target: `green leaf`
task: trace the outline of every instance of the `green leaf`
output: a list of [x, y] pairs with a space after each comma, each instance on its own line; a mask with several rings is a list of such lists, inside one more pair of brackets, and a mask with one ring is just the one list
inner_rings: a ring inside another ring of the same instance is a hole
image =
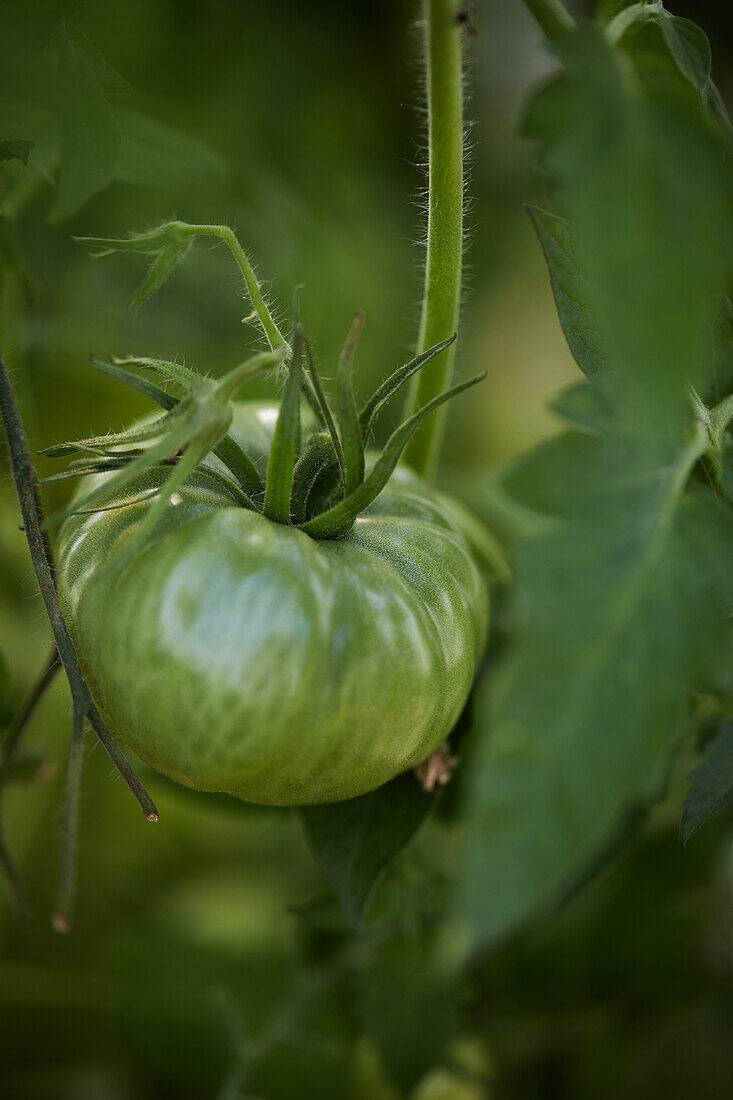
[[551, 285], [561, 326], [572, 355], [583, 373], [590, 377], [608, 366], [599, 347], [599, 339], [587, 297], [587, 290], [578, 269], [576, 232], [570, 222], [535, 207], [527, 208], [540, 241], [549, 271]]
[[31, 149], [35, 146], [35, 141], [23, 140], [9, 140], [7, 141], [0, 141], [0, 161], [16, 159], [21, 160], [24, 165], [27, 165]]
[[389, 1077], [407, 1093], [430, 1067], [439, 1062], [456, 1030], [459, 1006], [466, 994], [462, 978], [453, 966], [444, 964], [438, 937], [433, 929], [418, 928], [399, 932], [381, 943], [369, 965], [359, 977], [358, 1006], [366, 1031], [376, 1044]]
[[717, 87], [712, 79], [712, 57], [709, 41], [703, 30], [690, 20], [672, 15], [660, 6], [658, 17], [663, 35], [672, 55], [680, 70], [699, 93], [704, 106], [716, 120], [727, 137], [729, 142], [733, 141], [733, 131], [724, 102]]
[[723, 725], [720, 732], [709, 745], [705, 758], [690, 775], [690, 784], [684, 804], [680, 829], [681, 839], [683, 846], [705, 822], [733, 808], [733, 723], [729, 722]]
[[304, 926], [315, 931], [332, 935], [348, 935], [352, 931], [345, 918], [337, 897], [331, 887], [325, 886], [323, 888], [302, 901], [288, 906], [288, 911], [294, 915]]
[[[132, 296], [130, 304], [136, 310], [146, 299], [159, 290], [186, 255], [196, 235], [190, 226], [177, 220], [164, 224], [148, 232], [124, 239], [115, 239], [74, 236], [75, 243], [101, 249], [96, 255], [99, 259], [118, 252], [135, 252], [154, 255], [154, 259], [143, 279]], [[155, 367], [156, 360], [128, 360]]]
[[305, 831], [315, 856], [337, 894], [346, 919], [352, 928], [358, 928], [363, 922], [369, 899], [379, 879], [412, 839], [434, 805], [433, 801], [421, 791], [412, 774], [401, 776], [373, 792], [344, 802], [302, 808], [300, 814]]
[[592, 28], [570, 32], [555, 43], [567, 73], [542, 90], [530, 113], [530, 129], [542, 138], [563, 208], [578, 231], [575, 261], [606, 368], [570, 397], [570, 415], [589, 432], [570, 432], [542, 446], [505, 479], [505, 488], [522, 506], [546, 515], [553, 525], [519, 547], [509, 646], [495, 675], [482, 682], [477, 693], [474, 757], [466, 769], [471, 783], [467, 837], [460, 875], [462, 907], [479, 941], [498, 939], [541, 907], [555, 906], [592, 866], [630, 812], [658, 796], [686, 718], [689, 693], [715, 678], [726, 638], [724, 578], [733, 548], [733, 516], [710, 496], [686, 493], [689, 476], [706, 447], [707, 434], [690, 412], [689, 386], [704, 380], [710, 361], [710, 324], [723, 290], [730, 230], [724, 158], [692, 89], [678, 80], [639, 81], [628, 59]]
[[556, 517], [555, 533], [531, 541], [518, 552], [511, 633], [515, 641], [495, 676], [480, 685], [475, 706], [480, 739], [466, 770], [471, 779], [468, 837], [461, 870], [463, 909], [480, 941], [496, 940], [540, 908], [555, 905], [605, 845], [631, 809], [657, 796], [664, 783], [672, 753], [685, 723], [688, 694], [710, 678], [725, 642], [725, 613], [716, 578], [733, 552], [732, 519], [706, 498], [688, 498], [682, 490], [705, 441], [700, 436], [652, 465], [631, 454], [633, 443], [570, 434], [542, 449], [534, 463], [524, 462], [518, 484], [507, 484], [526, 503]]
[[711, 360], [709, 322], [723, 286], [731, 226], [727, 200], [727, 171], [722, 149], [705, 120], [697, 99], [689, 86], [663, 80], [648, 86], [637, 81], [626, 56], [614, 50], [598, 30], [587, 28], [567, 34], [554, 44], [567, 73], [540, 92], [529, 113], [529, 131], [546, 141], [546, 161], [558, 183], [562, 204], [577, 230], [576, 262], [584, 285], [582, 300], [593, 317], [594, 347], [612, 367], [628, 424], [645, 435], [669, 435], [687, 416], [687, 387], [703, 381]]
[[121, 129], [121, 142], [116, 173], [116, 178], [135, 185], [171, 188], [186, 184], [194, 184], [222, 178], [226, 172], [226, 163], [223, 157], [201, 141], [176, 128], [131, 109], [125, 108], [116, 112]]
[[57, 108], [62, 118], [61, 145], [58, 172], [58, 191], [48, 218], [56, 223], [76, 213], [94, 195], [110, 183], [116, 171], [120, 142], [120, 130], [100, 80], [107, 86], [111, 78], [106, 68], [102, 77], [98, 57], [90, 52], [90, 44], [73, 28], [64, 25], [58, 35], [60, 62]]
[[188, 251], [191, 243], [191, 238], [174, 241], [160, 251], [130, 299], [130, 305], [135, 310], [139, 308], [144, 301], [160, 289], [183, 259]]
[[62, 31], [73, 46], [74, 50], [83, 60], [86, 67], [93, 75], [104, 93], [108, 95], [119, 95], [132, 93], [132, 89], [128, 82], [118, 73], [99, 50], [75, 23], [67, 22], [62, 26]]
[[109, 363], [92, 356], [90, 361], [98, 369], [137, 390], [168, 411], [172, 410], [179, 403], [179, 399], [169, 394], [153, 383], [130, 372], [125, 370], [117, 363]]
[[609, 401], [608, 394], [604, 387], [584, 380], [564, 388], [552, 397], [548, 402], [548, 408], [575, 426], [595, 433], [602, 432], [611, 425], [613, 417], [613, 409]]
[[[668, 59], [699, 94], [701, 102], [718, 124], [730, 143], [733, 139], [733, 131], [722, 96], [712, 79], [712, 57], [709, 41], [704, 31], [691, 20], [673, 15], [659, 1], [617, 6], [621, 9], [612, 18], [599, 20], [606, 23], [609, 40], [624, 46], [641, 69], [657, 67], [665, 53]], [[658, 34], [650, 32], [653, 27]]]
[[704, 31], [690, 20], [672, 15], [661, 7], [658, 16], [662, 32], [672, 55], [681, 71], [698, 91], [702, 91], [711, 75], [712, 59], [710, 44]]

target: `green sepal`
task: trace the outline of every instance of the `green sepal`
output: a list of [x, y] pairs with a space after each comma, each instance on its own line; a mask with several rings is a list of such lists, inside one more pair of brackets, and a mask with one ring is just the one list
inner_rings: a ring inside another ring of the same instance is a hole
[[333, 507], [302, 524], [300, 529], [315, 538], [337, 538], [345, 535], [361, 512], [373, 502], [382, 490], [393, 472], [406, 445], [424, 419], [442, 404], [483, 380], [487, 376], [485, 372], [447, 390], [430, 401], [393, 432], [370, 473], [358, 488]]
[[[318, 423], [324, 423], [322, 409], [311, 379], [304, 369], [301, 375], [302, 393], [314, 414]], [[294, 287], [291, 299], [291, 323], [293, 339], [298, 332], [304, 340], [305, 339], [300, 322], [300, 296], [305, 284], [298, 284]]]
[[98, 369], [137, 390], [170, 412], [179, 403], [179, 399], [169, 394], [160, 387], [149, 381], [123, 369], [119, 364], [122, 360], [110, 363], [91, 356], [91, 363]]
[[171, 361], [150, 357], [143, 357], [129, 356], [125, 358], [117, 358], [113, 361], [117, 367], [133, 366], [154, 371], [163, 377], [165, 381], [174, 383], [181, 387], [185, 394], [189, 395], [203, 388], [209, 380], [204, 376], [182, 364]]
[[150, 423], [136, 426], [119, 433], [109, 433], [103, 436], [90, 437], [66, 443], [55, 444], [38, 452], [45, 457], [54, 458], [64, 457], [81, 452], [104, 455], [112, 453], [111, 448], [123, 446], [127, 444], [143, 442], [159, 437], [166, 424], [170, 424], [175, 414], [171, 413], [157, 418]]
[[[191, 393], [158, 421], [112, 436], [80, 441], [73, 445], [63, 445], [55, 451], [68, 454], [68, 447], [100, 454], [100, 444], [108, 447], [125, 443], [153, 440], [151, 446], [138, 452], [121, 468], [80, 500], [74, 501], [47, 519], [45, 526], [81, 512], [98, 509], [98, 502], [110, 493], [124, 487], [144, 471], [178, 458], [170, 475], [157, 492], [157, 499], [135, 532], [115, 558], [116, 567], [127, 561], [153, 530], [172, 496], [194, 470], [202, 464], [212, 450], [219, 450], [222, 440], [226, 438], [233, 414], [232, 400], [239, 388], [256, 374], [280, 361], [285, 352], [259, 353], [236, 367], [217, 382], [196, 375], [195, 385], [188, 382]], [[255, 505], [245, 490], [216, 471], [210, 471], [214, 478], [226, 484], [242, 506], [255, 510]], [[117, 452], [103, 451], [113, 462], [120, 457]], [[224, 452], [231, 461], [232, 457], [225, 444]], [[160, 369], [158, 361], [152, 361]]]
[[[157, 492], [156, 499], [132, 534], [115, 553], [108, 569], [121, 569], [144, 544], [152, 533], [168, 507], [174, 494], [181, 488], [187, 479], [203, 462], [210, 450], [209, 442], [204, 438], [187, 446], [170, 475]], [[206, 472], [218, 480], [216, 473], [207, 467]], [[244, 506], [254, 510], [254, 505], [246, 498], [247, 502]]]
[[[242, 491], [249, 496], [264, 494], [264, 485], [257, 469], [249, 457], [230, 434], [222, 439], [213, 452], [231, 473]], [[117, 360], [112, 364], [92, 357], [92, 363], [98, 368], [131, 386], [150, 398], [166, 409], [171, 410], [179, 404], [179, 400], [151, 382], [123, 369], [119, 364], [125, 362], [158, 369], [164, 362], [159, 360], [137, 359]], [[164, 364], [183, 371], [189, 370], [176, 364]]]
[[[94, 462], [83, 460], [71, 463], [67, 469], [38, 479], [40, 484], [50, 484], [66, 480], [97, 475], [127, 468], [132, 460], [143, 452], [139, 451], [118, 452], [117, 457], [100, 457], [98, 461]], [[157, 464], [158, 467], [172, 464], [172, 460], [165, 460]]]
[[242, 448], [231, 435], [225, 435], [213, 450], [213, 454], [218, 458], [234, 477], [241, 490], [249, 496], [263, 497], [264, 491], [264, 483], [254, 463]]
[[290, 524], [290, 503], [295, 462], [300, 438], [300, 412], [302, 339], [296, 335], [293, 358], [289, 365], [289, 371], [276, 425], [268, 461], [263, 512], [265, 517], [277, 523]]
[[362, 436], [365, 441], [370, 437], [376, 418], [384, 407], [396, 394], [405, 382], [431, 360], [454, 343], [458, 335], [454, 333], [451, 337], [431, 347], [394, 371], [378, 388], [369, 400], [364, 404], [359, 415]]
[[344, 489], [346, 496], [355, 491], [364, 480], [365, 462], [363, 439], [353, 390], [352, 371], [354, 355], [363, 324], [363, 314], [357, 313], [340, 356], [337, 375], [336, 410], [345, 464]]
[[328, 433], [323, 432], [312, 435], [295, 464], [291, 497], [291, 511], [293, 523], [297, 525], [305, 522], [307, 517], [308, 503], [313, 488], [325, 471], [336, 467], [333, 444]]
[[342, 480], [345, 480], [345, 462], [343, 450], [334, 419], [319, 377], [313, 357], [310, 341], [305, 339], [304, 344], [308, 360], [308, 370], [321, 411], [321, 416], [331, 438], [334, 454], [341, 473]]

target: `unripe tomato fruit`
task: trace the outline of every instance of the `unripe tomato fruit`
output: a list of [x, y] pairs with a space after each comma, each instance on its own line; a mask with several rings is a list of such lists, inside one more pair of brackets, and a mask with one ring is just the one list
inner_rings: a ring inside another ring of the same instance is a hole
[[[195, 789], [230, 793], [262, 805], [293, 805], [342, 800], [365, 793], [420, 762], [450, 733], [467, 698], [486, 639], [489, 606], [485, 580], [458, 525], [429, 486], [410, 471], [398, 469], [382, 492], [343, 539], [316, 541], [297, 528], [275, 523], [238, 505], [202, 465], [177, 494], [151, 538], [122, 570], [110, 568], [115, 550], [132, 533], [150, 507], [163, 474], [151, 470], [91, 515], [74, 515], [63, 524], [58, 545], [58, 591], [80, 659], [101, 711], [139, 757], [164, 774]], [[236, 405], [231, 434], [254, 459], [266, 459], [278, 407], [250, 402]], [[148, 491], [142, 502], [120, 506]]]

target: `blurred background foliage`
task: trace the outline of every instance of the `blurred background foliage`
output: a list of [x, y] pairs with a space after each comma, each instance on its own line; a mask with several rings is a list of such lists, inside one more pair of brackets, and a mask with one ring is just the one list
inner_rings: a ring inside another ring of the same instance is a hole
[[[18, 923], [0, 898], [0, 1096], [127, 1100], [166, 1097], [415, 1097], [434, 1100], [728, 1097], [733, 1071], [733, 857], [729, 822], [712, 823], [681, 852], [674, 810], [662, 805], [645, 824], [625, 858], [544, 924], [495, 949], [471, 968], [452, 1034], [437, 1035], [420, 963], [346, 937], [293, 815], [192, 795], [147, 776], [162, 815], [159, 827], [146, 826], [101, 750], [89, 740], [82, 809], [79, 901], [73, 934], [60, 939], [47, 924], [56, 881], [60, 795], [70, 706], [60, 681], [42, 704], [28, 740], [35, 780], [16, 784], [5, 799], [8, 830], [33, 910], [30, 922]], [[240, 360], [257, 335], [240, 324], [243, 310], [229, 257], [219, 248], [196, 247], [174, 279], [136, 316], [125, 305], [141, 272], [133, 260], [91, 261], [70, 235], [122, 236], [167, 218], [228, 223], [237, 230], [284, 317], [293, 288], [303, 282], [302, 315], [327, 376], [357, 307], [368, 317], [357, 366], [363, 394], [406, 355], [415, 336], [419, 293], [421, 124], [413, 3], [128, 0], [122, 5], [101, 1], [71, 6], [74, 22], [129, 87], [109, 76], [109, 102], [124, 126], [118, 177], [75, 210], [61, 206], [51, 183], [54, 132], [29, 160], [0, 163], [0, 345], [9, 361], [33, 447], [119, 427], [144, 410], [143, 399], [90, 369], [90, 352], [178, 357], [216, 375]], [[518, 0], [485, 0], [471, 7], [471, 231], [460, 371], [488, 370], [488, 382], [450, 409], [445, 471], [491, 467], [556, 429], [544, 398], [577, 374], [559, 330], [541, 254], [522, 204], [543, 201], [544, 185], [517, 127], [528, 89], [550, 68], [538, 31]], [[43, 664], [49, 641], [3, 457], [0, 475], [0, 647], [8, 663], [9, 703], [19, 702]], [[39, 48], [68, 4], [17, 4], [3, 12], [0, 38], [2, 139], [34, 138], [37, 121], [20, 107], [29, 87], [40, 101], [55, 94], [43, 77]], [[371, 904], [389, 914], [420, 890], [432, 891], [451, 852], [450, 824], [435, 823], [418, 838], [412, 862], [390, 873]], [[705, 26], [712, 40], [718, 84], [729, 103], [733, 68], [733, 15], [715, 0], [688, 0], [672, 8]], [[376, 1046], [385, 1027], [395, 1039], [386, 1070]], [[687, 760], [673, 784], [679, 805]], [[275, 392], [266, 380], [251, 395]]]

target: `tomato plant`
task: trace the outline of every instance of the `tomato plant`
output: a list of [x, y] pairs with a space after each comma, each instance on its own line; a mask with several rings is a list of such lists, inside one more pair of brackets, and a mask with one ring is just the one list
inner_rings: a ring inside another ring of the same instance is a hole
[[[296, 291], [288, 325], [265, 294], [249, 252], [229, 225], [171, 219], [129, 236], [78, 236], [76, 241], [102, 258], [120, 253], [149, 264], [131, 304], [146, 304], [202, 243], [228, 249], [262, 345], [216, 378], [154, 355], [92, 360], [104, 376], [158, 406], [128, 427], [46, 447], [43, 458], [69, 460], [39, 484], [4, 361], [0, 389], [10, 460], [36, 577], [53, 632], [54, 650], [36, 690], [11, 720], [0, 770], [0, 786], [10, 776], [32, 708], [58, 667], [64, 667], [73, 698], [56, 928], [70, 927], [85, 723], [89, 721], [150, 822], [163, 776], [197, 792], [234, 795], [244, 803], [295, 808], [328, 885], [298, 911], [304, 926], [356, 946], [345, 966], [361, 977], [360, 1012], [371, 1041], [360, 1048], [360, 1071], [378, 1090], [382, 1068], [407, 1095], [430, 1064], [425, 1049], [447, 1050], [461, 995], [459, 976], [490, 948], [561, 908], [642, 835], [648, 812], [692, 770], [681, 810], [682, 842], [733, 804], [731, 774], [733, 475], [731, 128], [704, 31], [657, 0], [602, 0], [592, 18], [578, 22], [559, 0], [525, 0], [544, 36], [549, 72], [525, 107], [522, 129], [539, 166], [528, 214], [547, 267], [560, 325], [579, 375], [552, 399], [553, 435], [498, 468], [457, 475], [440, 460], [449, 399], [488, 392], [505, 366], [478, 362], [463, 373], [467, 346], [461, 306], [465, 221], [464, 55], [470, 48], [473, 15], [453, 0], [424, 0], [421, 23], [428, 130], [427, 227], [420, 320], [414, 353], [362, 397], [357, 349], [364, 318], [357, 313], [330, 380], [303, 320]], [[65, 25], [53, 47], [73, 104], [92, 103], [100, 134], [96, 159], [69, 126], [43, 155], [60, 180], [51, 218], [75, 212], [116, 175], [120, 141], [113, 78], [85, 38]], [[75, 486], [70, 499], [44, 519], [38, 485]], [[34, 157], [31, 130], [3, 144], [3, 156], [24, 162]], [[2, 834], [0, 855], [18, 905], [22, 891]], [[424, 826], [422, 863], [401, 859]], [[280, 396], [247, 400], [243, 387], [262, 383]], [[410, 1045], [414, 1015], [425, 1034]], [[132, 768], [121, 743], [146, 767]], [[407, 992], [398, 1004], [393, 972]]]

